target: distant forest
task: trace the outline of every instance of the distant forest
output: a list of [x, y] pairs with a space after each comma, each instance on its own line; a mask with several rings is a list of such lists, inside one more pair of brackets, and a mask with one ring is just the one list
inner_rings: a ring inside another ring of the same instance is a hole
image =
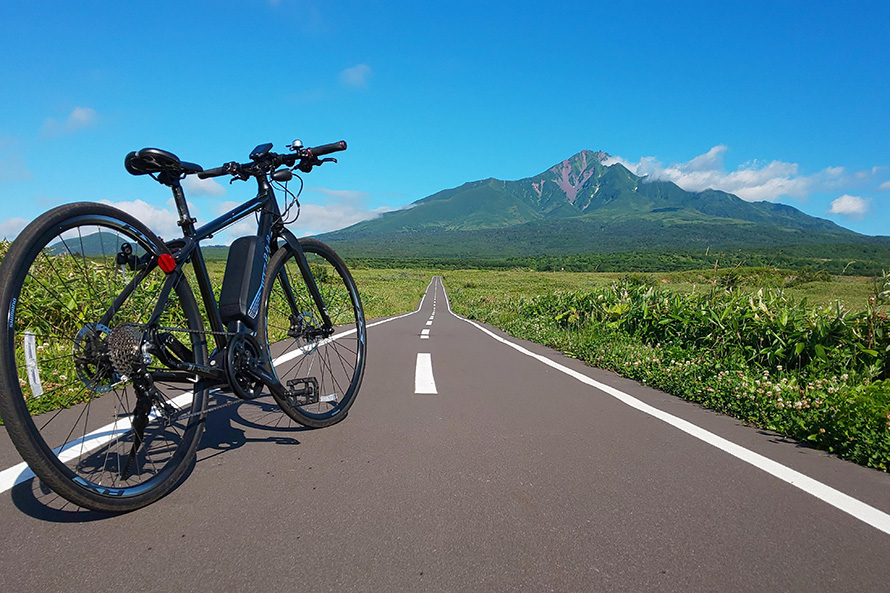
[[350, 265], [378, 268], [497, 269], [525, 268], [540, 271], [619, 272], [665, 272], [738, 267], [768, 267], [781, 269], [823, 271], [833, 275], [870, 276], [881, 275], [884, 270], [890, 270], [890, 247], [858, 244], [824, 244], [820, 245], [798, 245], [780, 248], [688, 251], [674, 250], [649, 250], [603, 253], [560, 255], [497, 257], [361, 257], [354, 254], [346, 258]]

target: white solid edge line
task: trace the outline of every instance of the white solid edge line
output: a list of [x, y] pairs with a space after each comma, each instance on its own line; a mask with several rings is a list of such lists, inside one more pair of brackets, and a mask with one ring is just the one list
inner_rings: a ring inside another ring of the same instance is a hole
[[433, 375], [431, 357], [431, 353], [418, 353], [416, 358], [415, 379], [415, 394], [437, 394], [436, 386]]
[[[85, 436], [65, 444], [55, 449], [56, 453], [67, 452], [62, 461], [68, 461], [76, 457], [89, 452], [126, 433], [129, 429], [129, 418], [100, 428]], [[0, 472], [0, 493], [5, 492], [15, 486], [36, 477], [25, 461], [21, 462]], [[415, 314], [421, 310], [427, 292], [432, 284], [431, 280], [416, 310], [408, 313], [384, 319], [365, 325], [370, 328]], [[278, 366], [302, 354], [304, 349], [299, 349], [273, 359], [273, 365]], [[324, 343], [355, 333], [355, 328], [330, 337]], [[173, 402], [185, 396], [179, 396]], [[76, 449], [76, 454], [70, 453]]]
[[771, 459], [741, 446], [674, 415], [667, 413], [613, 387], [595, 380], [541, 355], [532, 352], [521, 346], [499, 336], [475, 322], [458, 315], [451, 310], [450, 303], [443, 283], [443, 293], [448, 304], [448, 312], [482, 331], [498, 341], [516, 350], [613, 397], [625, 404], [675, 427], [684, 432], [737, 458], [752, 465], [858, 519], [885, 533], [890, 535], [890, 515], [855, 498]]

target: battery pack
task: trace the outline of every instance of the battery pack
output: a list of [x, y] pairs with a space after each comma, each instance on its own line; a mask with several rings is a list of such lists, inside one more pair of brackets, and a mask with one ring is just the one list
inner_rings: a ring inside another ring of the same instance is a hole
[[219, 309], [222, 322], [228, 327], [234, 322], [241, 322], [252, 331], [256, 329], [268, 253], [263, 249], [261, 240], [257, 237], [242, 237], [235, 240], [230, 247], [219, 300]]

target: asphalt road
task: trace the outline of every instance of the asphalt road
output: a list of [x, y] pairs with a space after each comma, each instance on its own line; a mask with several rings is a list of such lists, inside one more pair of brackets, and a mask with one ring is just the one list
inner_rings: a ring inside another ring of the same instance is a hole
[[[304, 430], [289, 423], [267, 397], [211, 413], [194, 468], [180, 486], [157, 503], [128, 515], [111, 516], [76, 509], [31, 479], [0, 494], [0, 589], [5, 592], [32, 591], [547, 591], [887, 591], [890, 583], [890, 475], [860, 467], [706, 410], [451, 314], [441, 281], [436, 278], [416, 313], [376, 322], [369, 332], [368, 365], [360, 396], [344, 422], [323, 430]], [[0, 470], [20, 462], [5, 433], [0, 436]]]

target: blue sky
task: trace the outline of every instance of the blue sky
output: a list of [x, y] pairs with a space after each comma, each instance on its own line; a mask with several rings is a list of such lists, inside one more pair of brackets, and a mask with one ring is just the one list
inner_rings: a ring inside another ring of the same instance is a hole
[[[5, 2], [0, 31], [0, 236], [13, 237], [28, 221], [54, 205], [81, 200], [105, 200], [135, 212], [163, 236], [178, 235], [167, 189], [146, 178], [128, 176], [122, 165], [125, 153], [146, 146], [160, 147], [206, 167], [245, 158], [255, 145], [272, 141], [280, 151], [295, 137], [310, 145], [345, 139], [350, 144], [337, 165], [327, 165], [306, 176], [298, 234], [332, 230], [407, 204], [443, 189], [481, 178], [517, 179], [534, 175], [586, 148], [606, 151], [638, 173], [671, 180], [690, 190], [718, 187], [747, 199], [781, 201], [863, 233], [890, 235], [890, 2], [460, 2], [250, 0], [203, 2]], [[252, 185], [221, 182], [186, 187], [194, 212], [204, 222], [254, 194]]]

